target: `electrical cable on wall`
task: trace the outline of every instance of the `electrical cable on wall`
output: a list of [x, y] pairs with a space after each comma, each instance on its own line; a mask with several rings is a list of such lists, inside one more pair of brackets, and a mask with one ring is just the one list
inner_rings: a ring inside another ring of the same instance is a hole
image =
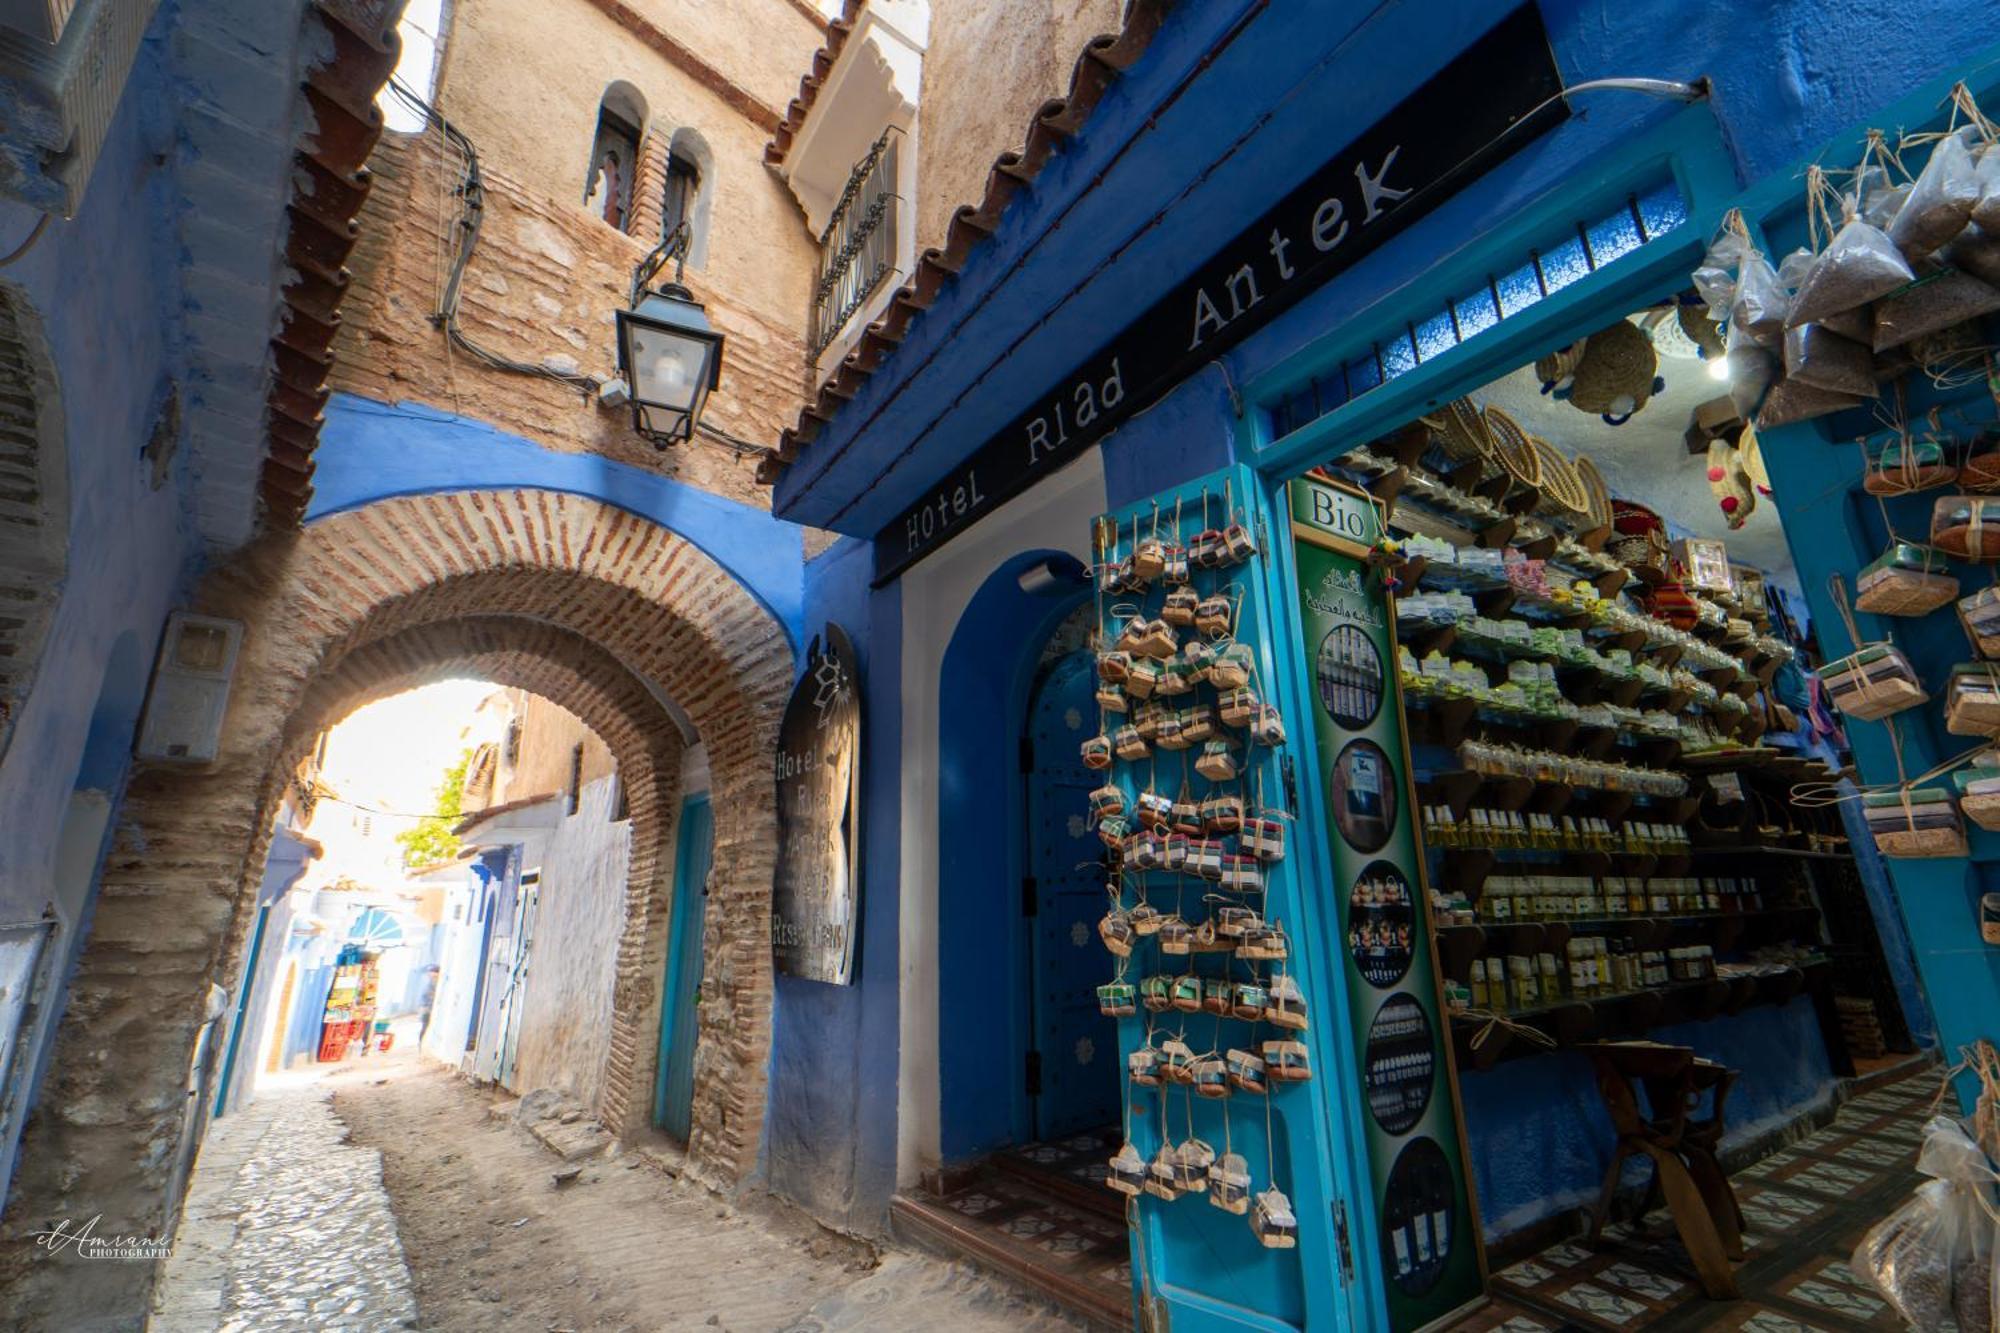
[[[475, 250], [483, 223], [485, 187], [477, 153], [468, 137], [431, 104], [398, 79], [390, 79], [391, 92], [435, 127], [462, 158], [460, 178], [454, 192], [461, 200], [461, 214], [457, 224], [458, 242], [432, 321], [444, 330], [453, 344], [492, 368], [547, 379], [576, 389], [587, 398], [599, 393], [598, 380], [588, 375], [515, 360], [477, 344], [459, 327], [458, 314], [465, 274]], [[705, 423], [697, 423], [698, 432], [712, 442], [731, 451], [738, 458], [761, 457], [776, 451]]]
[[465, 273], [478, 243], [483, 220], [485, 188], [476, 150], [467, 136], [399, 79], [392, 78], [389, 86], [396, 96], [431, 123], [462, 156], [463, 164], [455, 192], [461, 201], [461, 214], [457, 225], [458, 243], [433, 322], [442, 328], [455, 346], [495, 369], [542, 378], [567, 385], [589, 398], [597, 392], [597, 382], [590, 376], [512, 359], [478, 344], [460, 329], [458, 315]]

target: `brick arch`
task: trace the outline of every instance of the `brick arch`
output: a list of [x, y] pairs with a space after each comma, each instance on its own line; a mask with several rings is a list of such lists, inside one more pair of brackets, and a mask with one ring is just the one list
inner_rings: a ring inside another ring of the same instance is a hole
[[[656, 1070], [662, 997], [660, 984], [669, 932], [683, 741], [679, 730], [653, 692], [611, 655], [578, 634], [540, 621], [508, 616], [476, 616], [409, 627], [344, 654], [332, 668], [314, 677], [287, 726], [287, 741], [265, 783], [264, 807], [274, 809], [288, 778], [320, 732], [362, 706], [420, 686], [456, 676], [470, 676], [541, 695], [569, 710], [595, 732], [611, 752], [630, 807], [631, 835], [624, 927], [618, 945], [610, 1044], [597, 1111], [605, 1123], [627, 1133], [646, 1125]], [[226, 960], [223, 974], [236, 975], [240, 962]]]
[[66, 568], [69, 510], [61, 399], [54, 366], [35, 311], [19, 290], [0, 284], [0, 609], [0, 735], [0, 756], [5, 754], [15, 719], [30, 689]]
[[[736, 1185], [753, 1169], [761, 1133], [771, 1008], [768, 926], [777, 821], [770, 762], [793, 669], [790, 644], [773, 616], [701, 549], [655, 523], [589, 498], [538, 490], [460, 492], [385, 500], [254, 542], [206, 581], [196, 607], [248, 625], [217, 761], [198, 770], [145, 767], [132, 778], [100, 892], [91, 936], [76, 976], [0, 1243], [0, 1266], [33, 1249], [19, 1237], [45, 1217], [102, 1214], [100, 1230], [159, 1235], [174, 1202], [164, 1197], [185, 1102], [180, 1092], [209, 980], [240, 947], [270, 831], [271, 781], [296, 716], [315, 699], [315, 683], [364, 650], [412, 631], [487, 616], [526, 617], [584, 640], [675, 703], [695, 726], [708, 752], [715, 823], [714, 863], [695, 1068], [696, 1100], [688, 1169], [714, 1184]], [[62, 1262], [37, 1264], [34, 1285], [82, 1280]]]

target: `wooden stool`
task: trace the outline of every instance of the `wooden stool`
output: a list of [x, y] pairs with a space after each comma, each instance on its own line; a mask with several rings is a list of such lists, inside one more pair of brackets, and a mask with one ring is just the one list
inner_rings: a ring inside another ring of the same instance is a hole
[[[1696, 1059], [1691, 1049], [1646, 1043], [1594, 1043], [1576, 1047], [1592, 1059], [1597, 1085], [1618, 1137], [1592, 1219], [1589, 1242], [1598, 1245], [1617, 1188], [1623, 1162], [1634, 1154], [1647, 1156], [1704, 1289], [1711, 1299], [1733, 1299], [1738, 1293], [1729, 1259], [1742, 1253], [1739, 1214], [1713, 1153], [1713, 1141], [1689, 1146], [1689, 1116], [1706, 1087], [1726, 1089], [1728, 1070]], [[1719, 1098], [1715, 1114], [1696, 1131], [1698, 1137], [1721, 1134]], [[1654, 1114], [1650, 1120], [1640, 1112], [1636, 1083], [1645, 1084]]]

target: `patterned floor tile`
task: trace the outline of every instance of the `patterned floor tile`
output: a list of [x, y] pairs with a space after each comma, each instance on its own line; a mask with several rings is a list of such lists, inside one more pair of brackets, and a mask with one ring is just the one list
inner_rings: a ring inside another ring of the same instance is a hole
[[1870, 1319], [1886, 1310], [1886, 1302], [1879, 1297], [1863, 1293], [1842, 1284], [1808, 1279], [1793, 1286], [1786, 1294], [1790, 1299], [1837, 1311], [1862, 1320]]
[[1687, 1284], [1667, 1275], [1627, 1262], [1620, 1262], [1606, 1267], [1592, 1276], [1594, 1281], [1611, 1284], [1627, 1292], [1656, 1301], [1670, 1302], [1686, 1292]]
[[1128, 1261], [1100, 1269], [1097, 1275], [1102, 1280], [1113, 1283], [1122, 1287], [1129, 1287], [1131, 1280], [1131, 1267]]
[[1745, 1333], [1829, 1333], [1819, 1325], [1806, 1323], [1790, 1315], [1767, 1309], [1757, 1309], [1735, 1327]]
[[1650, 1313], [1645, 1304], [1585, 1280], [1556, 1293], [1554, 1299], [1594, 1318], [1619, 1327], [1630, 1326]]
[[1499, 1273], [1499, 1279], [1517, 1286], [1533, 1286], [1554, 1276], [1554, 1270], [1534, 1260], [1524, 1260]]
[[1571, 1268], [1595, 1258], [1591, 1251], [1581, 1246], [1570, 1243], [1563, 1243], [1547, 1248], [1536, 1257], [1544, 1263], [1561, 1268]]

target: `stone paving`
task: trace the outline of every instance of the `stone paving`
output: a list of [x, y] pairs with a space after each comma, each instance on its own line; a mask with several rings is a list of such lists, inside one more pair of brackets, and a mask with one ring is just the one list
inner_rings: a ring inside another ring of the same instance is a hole
[[383, 1183], [380, 1152], [343, 1143], [347, 1131], [330, 1109], [328, 1088], [316, 1083], [261, 1091], [256, 1103], [211, 1125], [191, 1180], [182, 1222], [156, 1292], [149, 1328], [154, 1333], [248, 1333], [284, 1329], [384, 1330], [417, 1325], [411, 1279]]

